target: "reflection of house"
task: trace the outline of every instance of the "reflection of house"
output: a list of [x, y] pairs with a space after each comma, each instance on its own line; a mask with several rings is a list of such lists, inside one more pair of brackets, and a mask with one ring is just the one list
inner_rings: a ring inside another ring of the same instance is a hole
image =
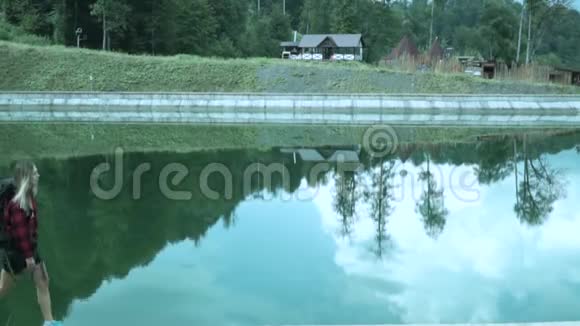
[[313, 162], [359, 162], [359, 156], [360, 150], [359, 146], [346, 146], [348, 147], [316, 148], [282, 148], [279, 150], [283, 153], [293, 154], [295, 162], [298, 156], [302, 161]]
[[287, 58], [299, 60], [320, 60], [353, 61], [363, 61], [364, 40], [361, 34], [308, 34], [303, 36], [300, 42], [282, 42], [280, 45], [283, 50], [282, 58]]
[[555, 69], [549, 73], [549, 80], [552, 82], [569, 85], [575, 85], [580, 86], [580, 69], [572, 69], [559, 67]]

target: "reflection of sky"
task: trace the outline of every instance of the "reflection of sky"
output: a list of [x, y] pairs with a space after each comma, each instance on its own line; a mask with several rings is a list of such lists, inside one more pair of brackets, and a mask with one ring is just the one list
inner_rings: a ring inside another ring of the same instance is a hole
[[[421, 190], [412, 190], [410, 181], [420, 170], [408, 163], [403, 166], [409, 173], [402, 183], [397, 175], [396, 206], [387, 227], [394, 244], [391, 252], [381, 262], [370, 253], [375, 228], [363, 206], [358, 211], [359, 218], [350, 241], [339, 237], [340, 221], [332, 209], [332, 184], [321, 188], [313, 202], [249, 201], [238, 206], [235, 225], [227, 230], [221, 225], [214, 226], [196, 249], [189, 241], [168, 246], [149, 266], [133, 270], [125, 279], [112, 281], [104, 285], [88, 301], [75, 303], [66, 322], [72, 325], [122, 324], [155, 325], [170, 322], [175, 325], [196, 324], [226, 325], [279, 323], [302, 324], [367, 324], [415, 322], [537, 321], [580, 320], [580, 230], [579, 191], [580, 173], [577, 154], [567, 151], [549, 159], [552, 165], [566, 170], [568, 196], [555, 204], [552, 216], [541, 228], [522, 226], [514, 215], [514, 178], [510, 177], [492, 186], [478, 186], [468, 191], [450, 193], [462, 180], [467, 183], [473, 181], [472, 167], [434, 166], [445, 178], [437, 180], [447, 189], [445, 201], [449, 214], [445, 229], [437, 241], [427, 237], [414, 209]], [[469, 202], [457, 198], [477, 200]]]
[[[393, 255], [380, 262], [368, 259], [366, 244], [375, 236], [372, 224], [365, 218], [357, 225], [351, 242], [335, 237], [337, 248], [335, 262], [351, 275], [400, 283], [403, 290], [398, 293], [383, 293], [384, 301], [395, 302], [404, 312], [402, 317], [405, 322], [443, 322], [538, 321], [580, 319], [580, 310], [577, 305], [580, 300], [580, 212], [579, 196], [580, 170], [577, 153], [569, 152], [550, 159], [553, 166], [564, 169], [569, 183], [567, 188], [568, 196], [555, 204], [553, 213], [543, 227], [533, 228], [521, 225], [514, 214], [515, 193], [513, 176], [491, 186], [478, 186], [479, 200], [468, 204], [451, 194], [447, 181], [445, 202], [449, 212], [445, 230], [436, 241], [426, 235], [421, 222], [414, 210], [415, 201], [408, 185], [389, 220], [388, 229], [394, 243]], [[330, 231], [339, 228], [338, 217], [327, 204], [332, 197], [328, 191], [317, 198], [317, 204], [321, 211], [325, 228]], [[469, 175], [470, 167], [449, 168], [440, 167], [447, 180], [449, 175]], [[419, 169], [406, 165], [409, 175], [418, 175]], [[369, 215], [362, 209], [358, 215]]]
[[[210, 230], [197, 249], [189, 241], [169, 246], [147, 267], [133, 270], [125, 280], [115, 280], [103, 286], [87, 301], [74, 304], [66, 324], [88, 326], [100, 324], [129, 325], [157, 325], [169, 322], [173, 325], [222, 325], [284, 323], [339, 323], [345, 321], [356, 323], [371, 321], [396, 320], [394, 314], [374, 300], [375, 284], [364, 279], [349, 279], [333, 262], [334, 243], [322, 231], [318, 211], [312, 202], [247, 202], [238, 207], [236, 225], [227, 230], [219, 225]], [[387, 288], [387, 281], [379, 285]]]

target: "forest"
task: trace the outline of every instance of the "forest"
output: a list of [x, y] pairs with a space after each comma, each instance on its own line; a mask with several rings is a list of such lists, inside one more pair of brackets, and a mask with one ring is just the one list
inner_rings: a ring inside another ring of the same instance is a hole
[[9, 39], [9, 27], [45, 38], [49, 43], [77, 47], [77, 33], [80, 47], [114, 51], [134, 54], [169, 55], [184, 54], [221, 57], [278, 57], [280, 53], [279, 42], [292, 40], [295, 30], [297, 35], [323, 33], [361, 33], [366, 41], [366, 62], [378, 63], [394, 48], [404, 35], [414, 40], [420, 50], [427, 50], [436, 38], [445, 49], [452, 48], [455, 55], [476, 55], [488, 60], [500, 60], [510, 65], [534, 63], [580, 67], [580, 13], [572, 7], [570, 0], [524, 0], [523, 4], [515, 0], [253, 0], [0, 0], [0, 39]]

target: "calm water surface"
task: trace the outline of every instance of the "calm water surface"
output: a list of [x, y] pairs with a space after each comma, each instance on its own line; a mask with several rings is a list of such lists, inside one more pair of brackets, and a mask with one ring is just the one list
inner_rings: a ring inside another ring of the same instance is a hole
[[[40, 195], [42, 252], [51, 273], [55, 312], [68, 325], [160, 325], [367, 324], [388, 323], [580, 321], [580, 205], [580, 133], [540, 139], [491, 138], [467, 145], [401, 145], [395, 154], [375, 159], [359, 147], [311, 149], [292, 155], [292, 149], [218, 151], [183, 154], [172, 153], [124, 154], [121, 192], [111, 200], [98, 199], [89, 182], [92, 170], [102, 162], [115, 162], [114, 155], [62, 160], [38, 160], [42, 186]], [[0, 306], [0, 325], [37, 325], [41, 322], [30, 281], [23, 281]], [[169, 189], [189, 192], [192, 198], [172, 199], [158, 182], [169, 163], [182, 163], [189, 175]], [[218, 173], [211, 174], [208, 184], [214, 197], [199, 188], [203, 169], [214, 162], [231, 172], [231, 188]], [[262, 171], [245, 180], [244, 173], [253, 163], [279, 164], [288, 170], [268, 181]], [[133, 172], [142, 163], [151, 163], [151, 170], [143, 175], [139, 195], [135, 197]], [[115, 174], [104, 173], [97, 182], [104, 190], [115, 184]], [[339, 150], [354, 164], [338, 163], [329, 158]]]

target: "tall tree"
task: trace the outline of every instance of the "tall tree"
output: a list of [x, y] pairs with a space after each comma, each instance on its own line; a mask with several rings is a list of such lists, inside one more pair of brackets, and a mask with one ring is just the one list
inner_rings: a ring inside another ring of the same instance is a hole
[[269, 29], [271, 38], [275, 43], [276, 50], [281, 41], [287, 41], [290, 37], [291, 34], [290, 21], [287, 16], [286, 16], [280, 11], [282, 10], [275, 8], [271, 14], [270, 25]]
[[102, 23], [102, 50], [111, 50], [111, 34], [114, 33], [122, 34], [127, 29], [128, 15], [132, 9], [122, 0], [97, 0], [91, 7], [91, 14], [97, 17], [98, 21]]
[[179, 53], [184, 53], [202, 55], [207, 55], [211, 44], [215, 38], [218, 25], [212, 8], [209, 3], [209, 0], [179, 0], [178, 5], [179, 10], [178, 19], [179, 23], [177, 31], [177, 49]]
[[427, 0], [413, 0], [405, 11], [405, 22], [403, 26], [404, 30], [404, 33], [411, 36], [419, 46], [425, 48], [429, 41], [429, 25], [430, 10], [431, 6], [429, 6]]
[[52, 6], [52, 10], [48, 13], [48, 19], [52, 27], [53, 31], [52, 39], [55, 43], [60, 44], [66, 44], [67, 24], [67, 0], [55, 0]]
[[532, 0], [527, 0], [528, 16], [528, 30], [527, 35], [526, 56], [526, 64], [527, 66], [530, 62], [530, 52], [532, 41], [532, 15], [533, 11]]
[[357, 12], [362, 17], [367, 17], [359, 21], [362, 25], [359, 30], [363, 35], [366, 44], [365, 59], [369, 62], [376, 62], [380, 60], [385, 56], [389, 54], [390, 51], [399, 41], [402, 34], [402, 27], [401, 29], [402, 20], [396, 11], [388, 5], [378, 2], [362, 1]]
[[332, 9], [336, 0], [304, 0], [304, 5], [301, 14], [301, 21], [300, 28], [301, 32], [307, 34], [328, 33], [332, 33], [331, 22]]
[[359, 33], [360, 29], [358, 28], [357, 13], [357, 0], [335, 0], [333, 13], [331, 23], [332, 33]]
[[0, 21], [6, 23], [7, 21], [8, 3], [9, 0], [0, 0]]
[[503, 59], [506, 63], [511, 63], [514, 56], [515, 49], [513, 47], [514, 32], [517, 25], [517, 19], [514, 11], [508, 9], [502, 0], [490, 0], [486, 3], [483, 15], [481, 19], [481, 25], [480, 29], [481, 37], [485, 42], [485, 49], [486, 57], [490, 59]]
[[6, 21], [19, 26], [25, 31], [30, 33], [39, 34], [45, 33], [49, 30], [45, 12], [42, 10], [47, 8], [48, 3], [38, 3], [34, 0], [18, 0], [16, 1], [4, 0], [4, 16]]
[[569, 0], [527, 0], [528, 16], [528, 37], [526, 49], [526, 64], [530, 63], [534, 57], [539, 46], [544, 40], [545, 33], [550, 26], [560, 23], [559, 19], [564, 15], [570, 5], [571, 1]]
[[219, 56], [226, 57], [232, 57], [241, 56], [242, 52], [241, 49], [246, 46], [242, 41], [242, 33], [245, 29], [247, 19], [248, 4], [243, 1], [235, 0], [214, 0], [209, 2], [214, 13], [217, 25], [215, 42], [212, 46], [212, 52]]

